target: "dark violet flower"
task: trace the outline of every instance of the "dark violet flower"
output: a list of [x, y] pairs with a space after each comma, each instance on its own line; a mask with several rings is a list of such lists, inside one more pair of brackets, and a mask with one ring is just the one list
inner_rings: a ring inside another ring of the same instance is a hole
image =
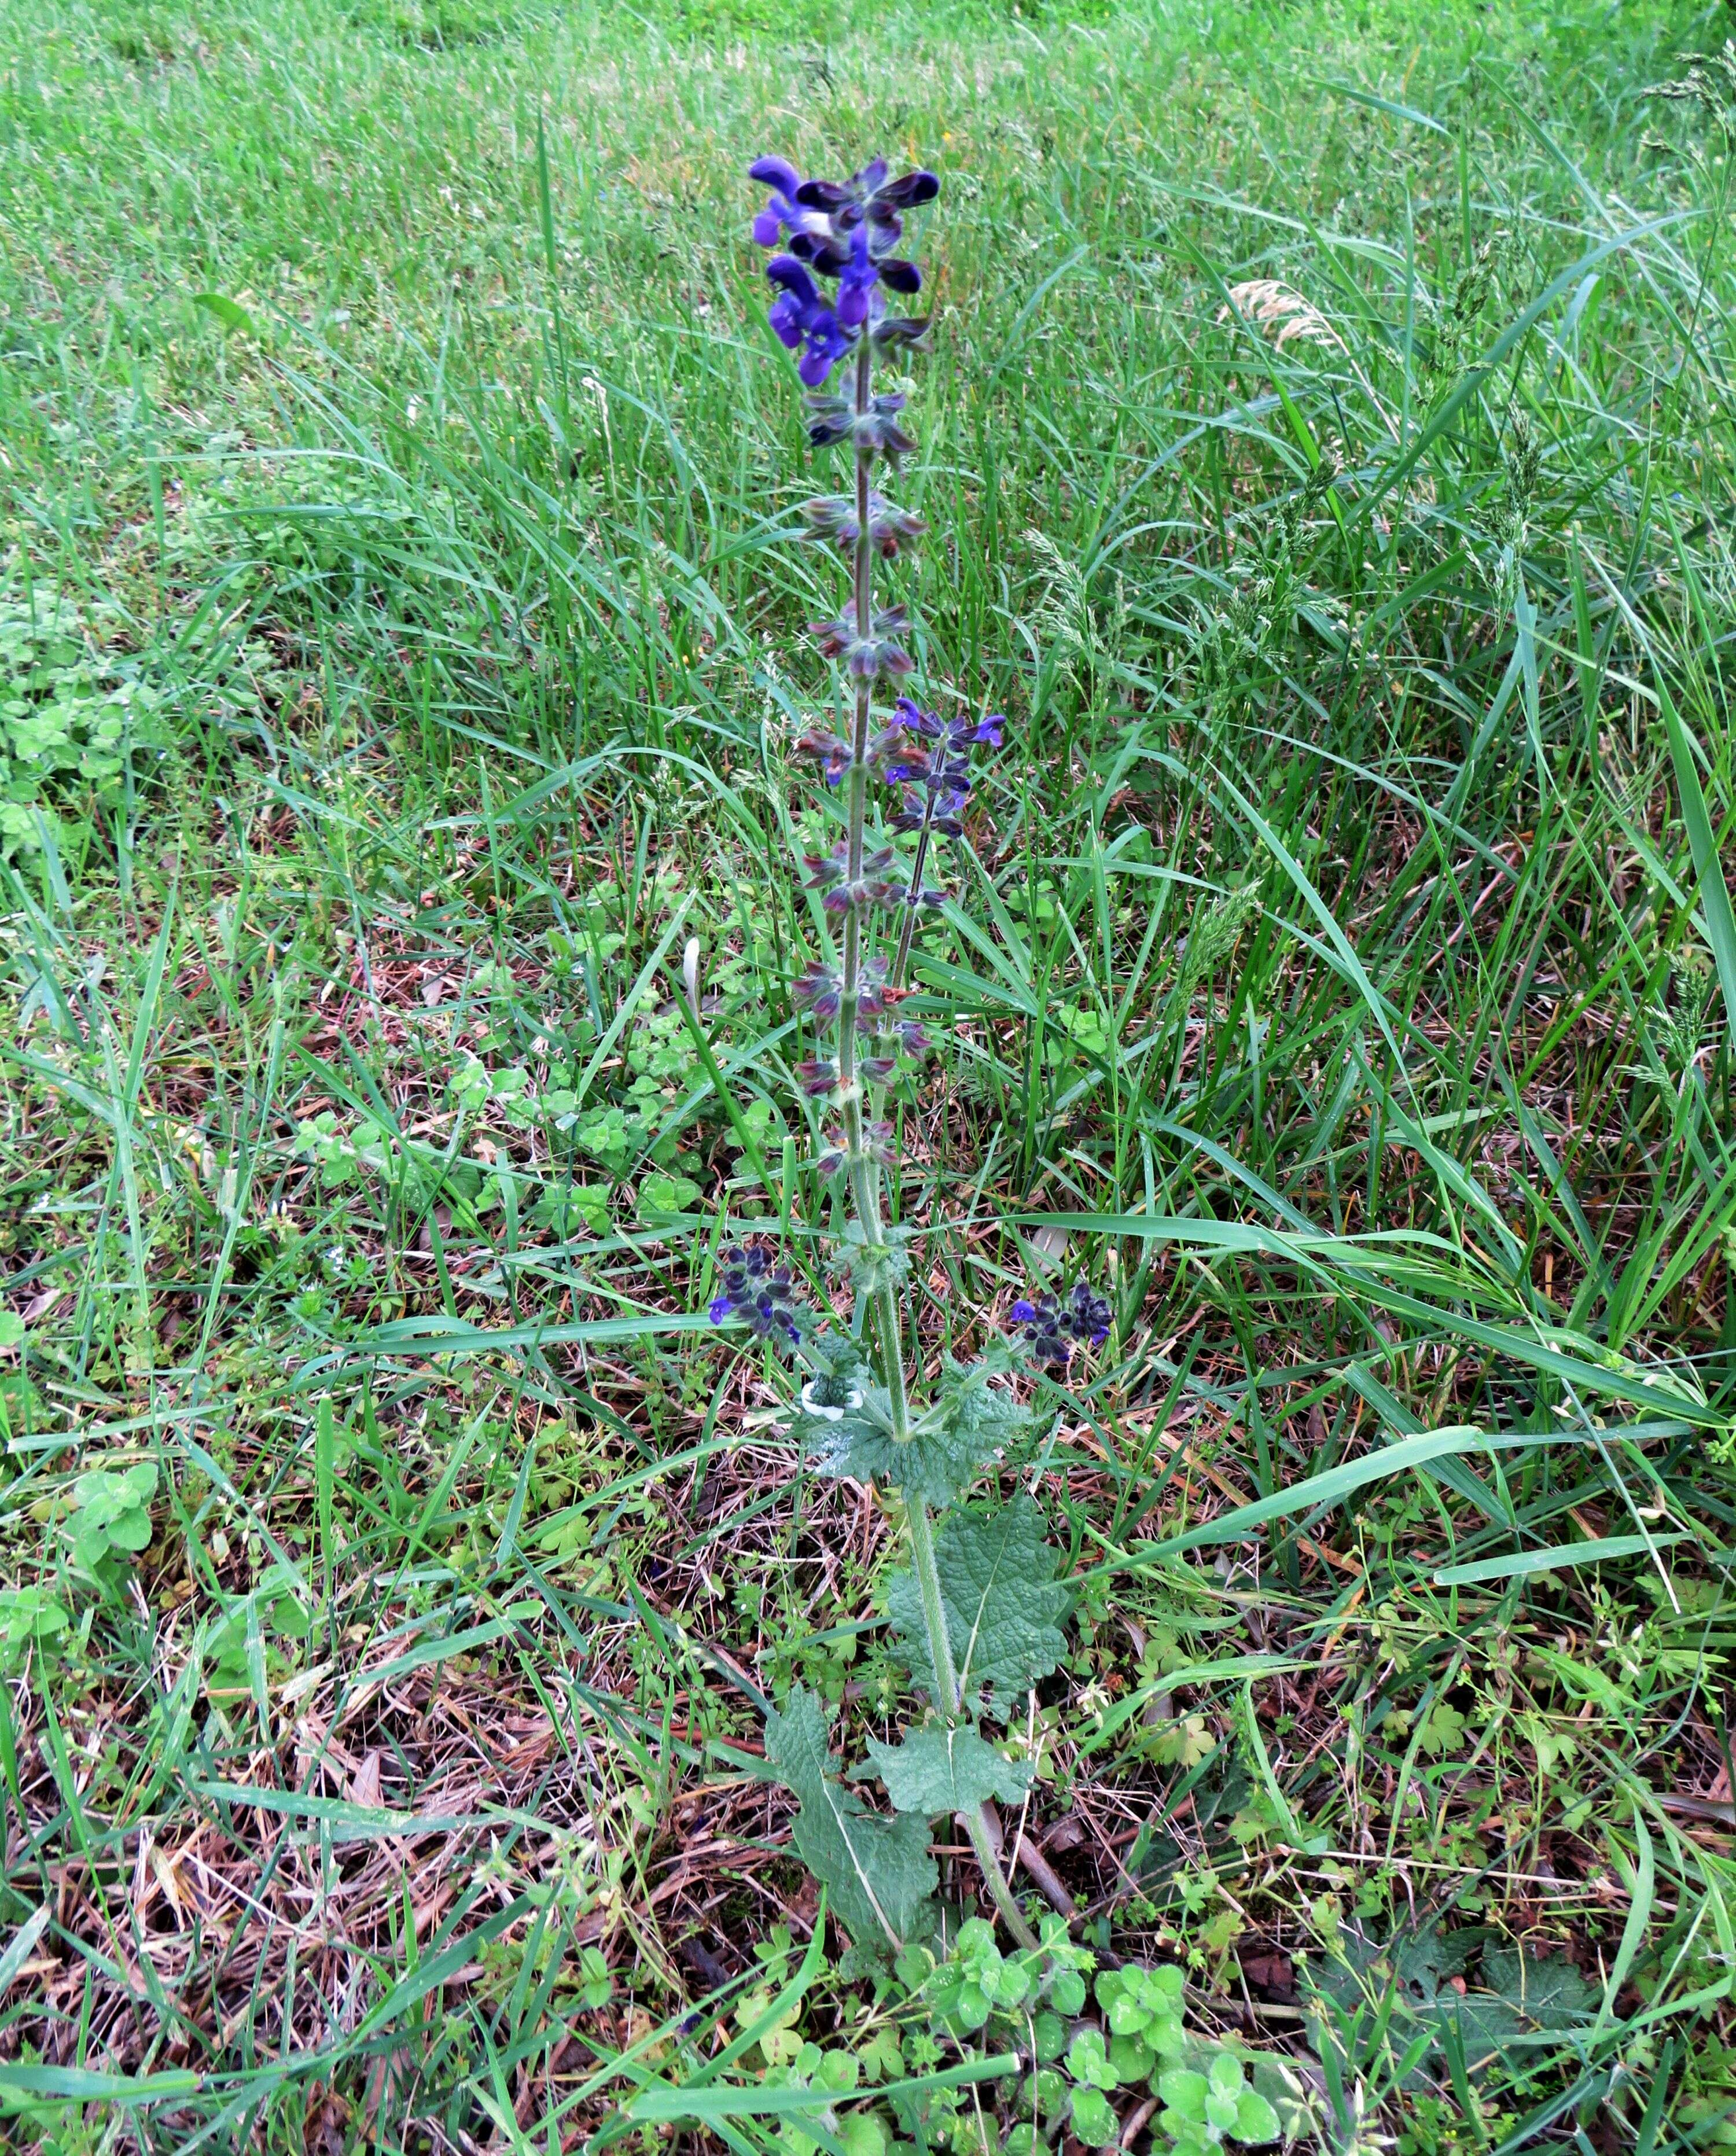
[[870, 215], [896, 235], [898, 228], [897, 212], [919, 207], [933, 200], [939, 192], [939, 181], [932, 172], [919, 168], [908, 172], [891, 182], [881, 184], [870, 207]]
[[797, 1342], [800, 1340], [802, 1312], [794, 1295], [793, 1276], [787, 1268], [777, 1265], [761, 1245], [751, 1244], [744, 1247], [728, 1246], [721, 1255], [717, 1292], [708, 1306], [711, 1322], [721, 1325], [734, 1317], [742, 1319], [757, 1336], [771, 1341]]
[[804, 855], [803, 865], [807, 872], [804, 880], [804, 888], [829, 893], [845, 879], [849, 871], [845, 845], [841, 842], [827, 855]]
[[927, 829], [935, 834], [963, 836], [963, 824], [958, 814], [967, 797], [966, 792], [953, 790], [931, 797], [924, 788], [912, 788], [906, 793], [901, 808], [887, 820], [892, 831], [907, 834]]
[[1040, 1292], [1035, 1298], [1015, 1301], [1009, 1313], [1011, 1322], [1023, 1331], [1038, 1361], [1050, 1367], [1065, 1368], [1071, 1361], [1075, 1345], [1098, 1345], [1107, 1337], [1112, 1314], [1110, 1304], [1081, 1281], [1076, 1284], [1065, 1304], [1050, 1291]]
[[778, 255], [768, 265], [767, 276], [779, 290], [768, 315], [773, 330], [786, 347], [799, 353], [797, 374], [809, 388], [819, 388], [835, 366], [851, 349], [854, 334], [845, 328], [833, 309], [824, 302], [807, 269], [792, 255]]
[[873, 343], [877, 346], [916, 348], [924, 343], [932, 324], [927, 318], [884, 316], [875, 321], [871, 333]]
[[[788, 160], [771, 155], [756, 161], [748, 175], [770, 191], [752, 225], [754, 243], [768, 249], [787, 246], [788, 253], [774, 257], [770, 273], [782, 289], [772, 311], [773, 326], [788, 347], [802, 352], [799, 372], [809, 388], [819, 388], [857, 337], [865, 333], [876, 343], [915, 342], [927, 324], [887, 316], [885, 293], [915, 294], [922, 284], [918, 265], [892, 253], [903, 234], [903, 213], [934, 199], [939, 182], [932, 172], [915, 170], [889, 181], [886, 159], [875, 159], [845, 182], [803, 177]], [[840, 280], [836, 304], [827, 304], [812, 282], [814, 275]], [[823, 434], [836, 424], [829, 418], [818, 423]], [[791, 273], [799, 270], [805, 282], [798, 284]], [[889, 454], [901, 454], [888, 439]]]
[[863, 963], [858, 1006], [858, 1028], [865, 1029], [910, 993], [907, 989], [893, 989], [887, 983], [887, 965], [885, 957], [876, 955]]
[[865, 224], [859, 225], [853, 234], [850, 257], [840, 274], [837, 312], [840, 321], [851, 330], [859, 330], [868, 320], [871, 294], [880, 279], [880, 273], [869, 254], [869, 228]]
[[[896, 557], [906, 544], [920, 536], [925, 527], [918, 516], [892, 505], [876, 491], [870, 493], [870, 537], [876, 552], [887, 559]], [[802, 513], [815, 538], [829, 541], [845, 549], [853, 547], [858, 536], [855, 503], [846, 496], [822, 496], [811, 499], [802, 505]]]
[[881, 674], [904, 675], [912, 671], [915, 663], [900, 639], [910, 627], [907, 612], [902, 606], [874, 609], [871, 634], [862, 637], [856, 634], [854, 601], [846, 601], [842, 614], [838, 619], [809, 624], [826, 657], [844, 660], [850, 675], [870, 680]]
[[847, 440], [883, 456], [895, 466], [917, 446], [914, 439], [903, 427], [899, 417], [907, 400], [901, 393], [876, 393], [866, 412], [857, 413], [852, 399], [835, 393], [811, 393], [808, 398], [809, 443], [815, 447], [832, 446]]
[[814, 755], [820, 760], [827, 785], [835, 788], [848, 771], [853, 760], [852, 752], [849, 745], [834, 734], [814, 730], [800, 737], [795, 745], [799, 752]]
[[899, 723], [910, 733], [921, 739], [943, 744], [948, 752], [961, 754], [972, 744], [984, 743], [998, 747], [1002, 745], [1006, 721], [1004, 714], [992, 713], [976, 723], [964, 717], [944, 721], [937, 714], [922, 710], [911, 697], [899, 697], [896, 706]]
[[840, 983], [835, 970], [811, 963], [793, 985], [793, 998], [798, 1007], [809, 1009], [816, 1019], [824, 1020], [835, 1017], [840, 1010]]
[[864, 910], [871, 906], [896, 903], [901, 895], [901, 886], [896, 873], [896, 860], [891, 848], [880, 849], [862, 855], [860, 875], [853, 880], [850, 877], [847, 845], [841, 842], [829, 855], [803, 856], [808, 873], [804, 887], [824, 893], [823, 903], [826, 910], [841, 913]]

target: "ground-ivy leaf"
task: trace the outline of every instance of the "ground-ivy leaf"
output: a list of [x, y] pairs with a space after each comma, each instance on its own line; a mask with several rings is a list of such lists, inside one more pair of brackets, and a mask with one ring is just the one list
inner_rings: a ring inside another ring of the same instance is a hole
[[912, 1732], [897, 1746], [869, 1739], [872, 1766], [857, 1769], [857, 1775], [877, 1771], [896, 1810], [927, 1816], [973, 1810], [991, 1797], [1014, 1804], [1023, 1799], [1032, 1776], [1030, 1763], [1007, 1761], [971, 1728], [933, 1727]]
[[783, 1710], [767, 1716], [765, 1751], [768, 1768], [800, 1802], [793, 1835], [796, 1848], [812, 1872], [829, 1890], [832, 1910], [860, 1948], [897, 1947], [924, 1930], [924, 1905], [939, 1884], [923, 1820], [907, 1814], [889, 1818], [870, 1811], [853, 1792], [833, 1777], [824, 1718], [816, 1697], [799, 1687], [793, 1691]]
[[[935, 1541], [941, 1585], [955, 1664], [965, 1701], [972, 1711], [1004, 1718], [1035, 1682], [1059, 1666], [1066, 1645], [1059, 1627], [1071, 1601], [1071, 1589], [1055, 1579], [1058, 1553], [1044, 1541], [1040, 1516], [1030, 1497], [1022, 1491], [1001, 1507], [955, 1511], [945, 1520]], [[888, 1604], [894, 1629], [907, 1641], [919, 1682], [928, 1666], [922, 1602], [913, 1573], [901, 1571], [891, 1578]]]

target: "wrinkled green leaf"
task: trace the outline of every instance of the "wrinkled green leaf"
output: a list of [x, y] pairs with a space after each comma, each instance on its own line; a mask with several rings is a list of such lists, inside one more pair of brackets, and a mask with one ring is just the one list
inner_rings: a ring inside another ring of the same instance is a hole
[[1080, 2087], [1072, 2092], [1071, 2123], [1076, 2137], [1088, 2148], [1107, 2148], [1117, 2138], [1120, 2123], [1113, 2109], [1104, 2095], [1095, 2087]]
[[941, 1511], [951, 1504], [968, 1486], [980, 1467], [1023, 1435], [1031, 1421], [1030, 1409], [989, 1382], [1010, 1368], [1009, 1358], [1000, 1353], [964, 1366], [948, 1359], [937, 1399], [905, 1442], [893, 1440], [885, 1415], [875, 1411], [882, 1395], [865, 1389], [862, 1410], [835, 1421], [804, 1420], [801, 1433], [821, 1471], [862, 1481], [876, 1480], [896, 1486], [910, 1498]]
[[[1071, 1602], [1071, 1588], [1055, 1580], [1058, 1553], [1044, 1541], [1040, 1516], [1030, 1496], [1021, 1491], [1003, 1507], [955, 1511], [947, 1518], [937, 1537], [937, 1558], [955, 1664], [965, 1701], [973, 1712], [1004, 1719], [1034, 1683], [1058, 1666], [1066, 1648], [1060, 1626]], [[909, 1645], [919, 1682], [927, 1661], [926, 1635], [918, 1589], [911, 1572], [899, 1572], [891, 1578], [888, 1604], [894, 1629]]]
[[[1392, 1998], [1399, 2025], [1440, 2030], [1449, 2021], [1456, 2025], [1471, 2066], [1513, 2046], [1524, 2047], [1535, 2031], [1557, 2031], [1590, 2021], [1598, 2006], [1599, 1991], [1564, 1958], [1529, 1958], [1516, 1948], [1492, 1948], [1487, 1928], [1475, 1926], [1448, 1933], [1430, 1923], [1418, 1929], [1400, 1928], [1384, 1942], [1370, 1941], [1347, 1930], [1338, 1941], [1341, 1958], [1312, 1969], [1310, 1982], [1347, 2007]], [[1462, 1994], [1451, 1979], [1476, 1969], [1474, 1979]]]
[[1560, 1957], [1531, 1958], [1515, 1947], [1489, 1953], [1483, 1960], [1481, 1984], [1461, 1997], [1449, 1990], [1442, 1993], [1436, 2012], [1443, 2018], [1450, 2015], [1458, 2024], [1467, 2061], [1475, 2066], [1535, 2031], [1557, 2032], [1591, 2019], [1599, 2004], [1599, 1992], [1571, 1963]]
[[992, 1797], [1012, 1804], [1022, 1801], [1033, 1774], [1030, 1763], [1007, 1761], [972, 1729], [934, 1727], [912, 1732], [896, 1747], [870, 1738], [872, 1768], [857, 1769], [858, 1775], [876, 1770], [896, 1810], [928, 1816], [972, 1810]]
[[908, 1813], [889, 1818], [870, 1811], [855, 1794], [832, 1776], [824, 1718], [816, 1697], [798, 1686], [782, 1711], [772, 1710], [766, 1722], [765, 1754], [769, 1769], [800, 1802], [793, 1837], [799, 1854], [829, 1892], [833, 1910], [858, 1946], [899, 1945], [923, 1929], [924, 1906], [939, 1884], [924, 1820]]

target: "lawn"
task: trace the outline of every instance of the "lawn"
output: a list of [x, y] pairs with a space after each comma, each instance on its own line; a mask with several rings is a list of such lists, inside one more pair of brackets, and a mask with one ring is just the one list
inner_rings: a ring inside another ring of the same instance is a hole
[[851, 1297], [818, 1247], [839, 1219], [794, 982], [830, 933], [799, 865], [833, 830], [796, 741], [831, 690], [801, 628], [839, 607], [835, 564], [799, 544], [801, 502], [824, 485], [747, 233], [758, 155], [847, 172], [877, 149], [941, 176], [925, 230], [933, 351], [911, 366], [916, 685], [944, 713], [1005, 712], [912, 963], [928, 1063], [895, 1100], [917, 1375], [1004, 1338], [1015, 1299], [1084, 1281], [1110, 1305], [1109, 1337], [1060, 1382], [1028, 1363], [1004, 1383], [1032, 1413], [984, 1480], [1030, 1494], [1066, 1583], [1066, 1650], [996, 1741], [1029, 1785], [1014, 1886], [1076, 1962], [1177, 1971], [1188, 2041], [1268, 2088], [1307, 2148], [1648, 2156], [1736, 2146], [1736, 1824], [1728, 1716], [1736, 1625], [1736, 731], [1733, 731], [1736, 62], [1727, 9], [1628, 0], [796, 3], [798, 0], [9, 0], [0, 46], [0, 2144], [44, 2153], [727, 2148], [735, 2156], [1078, 2156], [1099, 2086], [1127, 2148], [1213, 2148], [1090, 2031], [958, 2007], [984, 1885], [970, 1843], [941, 1823], [939, 1972], [850, 1954], [756, 1758], [768, 1710], [817, 1697], [847, 1758], [912, 1719], [891, 1584], [903, 1509], [875, 1481], [824, 1477], [790, 1435], [787, 1365], [706, 1317], [728, 1244], [761, 1236], [847, 1329]]

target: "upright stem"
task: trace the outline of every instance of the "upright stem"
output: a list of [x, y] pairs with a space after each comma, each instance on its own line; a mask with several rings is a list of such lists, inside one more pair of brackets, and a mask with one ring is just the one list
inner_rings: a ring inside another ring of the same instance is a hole
[[[860, 998], [863, 952], [861, 911], [852, 905], [845, 916], [843, 958], [839, 1016], [838, 1065], [842, 1120], [852, 1195], [863, 1230], [871, 1245], [883, 1243], [876, 1165], [865, 1147], [861, 1091], [857, 1075], [857, 1016]], [[855, 679], [847, 815], [847, 877], [855, 885], [861, 875], [868, 786], [867, 757], [871, 721], [871, 680], [860, 676]], [[856, 536], [853, 567], [854, 601], [858, 638], [871, 633], [872, 549], [870, 521], [872, 449], [859, 441], [856, 449], [855, 479]], [[859, 417], [869, 411], [872, 352], [865, 335], [857, 353], [855, 372], [855, 408]]]
[[[864, 961], [861, 911], [852, 905], [845, 917], [837, 1059], [844, 1140], [852, 1200], [865, 1240], [871, 1248], [885, 1248], [878, 1166], [866, 1144], [855, 1035]], [[942, 1592], [931, 1517], [924, 1501], [913, 1496], [906, 1508], [909, 1538], [937, 1686], [937, 1702], [948, 1723], [958, 1722], [964, 1710]], [[872, 681], [859, 675], [855, 683], [848, 802], [847, 876], [853, 886], [860, 880], [866, 814]], [[901, 1317], [895, 1287], [885, 1281], [874, 1291], [878, 1341], [894, 1441], [907, 1444], [912, 1435], [902, 1356]], [[858, 439], [855, 465], [856, 537], [852, 563], [855, 634], [865, 639], [873, 634], [873, 544], [870, 528], [873, 449]], [[1008, 1885], [999, 1856], [997, 1825], [986, 1804], [961, 1815], [997, 1909], [1022, 1946], [1033, 1949], [1039, 1944]], [[854, 382], [855, 414], [865, 418], [871, 408], [872, 357], [870, 337], [863, 334], [856, 353]], [[917, 860], [915, 889], [918, 890], [929, 837], [926, 818]], [[899, 939], [897, 968], [901, 978], [910, 946], [907, 931]]]
[[[927, 1505], [918, 1497], [908, 1503], [907, 1519], [914, 1570], [921, 1596], [934, 1670], [937, 1697], [949, 1723], [963, 1718], [964, 1710], [942, 1592], [932, 1525]], [[1040, 1945], [1011, 1891], [1000, 1861], [999, 1820], [985, 1802], [956, 1815], [967, 1831], [996, 1908], [1020, 1945], [1033, 1951]]]
[[935, 809], [935, 797], [931, 790], [925, 793], [924, 814], [907, 886], [904, 915], [888, 982], [894, 988], [902, 988], [917, 915], [927, 860], [932, 840], [932, 829]]

